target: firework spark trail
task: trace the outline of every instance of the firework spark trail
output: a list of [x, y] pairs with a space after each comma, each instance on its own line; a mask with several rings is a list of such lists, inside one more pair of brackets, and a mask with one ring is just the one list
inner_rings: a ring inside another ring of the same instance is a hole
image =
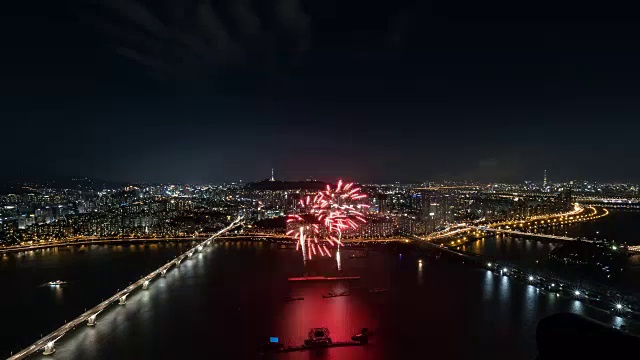
[[341, 245], [341, 239], [344, 232], [355, 230], [362, 224], [366, 223], [365, 215], [361, 210], [367, 209], [368, 205], [359, 203], [368, 196], [361, 193], [361, 189], [352, 183], [344, 183], [340, 179], [334, 188], [328, 184], [325, 190], [321, 190], [313, 197], [307, 196], [299, 201], [303, 215], [297, 214], [290, 214], [287, 218], [287, 224], [290, 229], [286, 234], [297, 239], [296, 249], [302, 249], [304, 259], [311, 258], [319, 252], [321, 256], [332, 256], [325, 244], [331, 245]]
[[361, 224], [366, 222], [364, 215], [359, 209], [365, 209], [369, 206], [362, 204], [354, 205], [357, 201], [365, 198], [368, 196], [361, 193], [360, 187], [354, 187], [353, 183], [344, 184], [340, 179], [334, 189], [331, 185], [327, 185], [325, 190], [319, 192], [314, 199], [314, 212], [319, 220], [324, 224], [329, 234], [328, 239], [330, 243], [334, 242], [341, 246], [341, 237], [344, 232], [350, 230], [356, 230]]
[[320, 233], [320, 227], [313, 213], [314, 203], [309, 195], [305, 198], [300, 200], [300, 208], [304, 210], [305, 214], [289, 214], [286, 219], [287, 226], [291, 229], [287, 231], [286, 235], [298, 239], [296, 246], [296, 250], [302, 250], [304, 260], [310, 259], [316, 254], [315, 250], [312, 246], [313, 243], [318, 243], [318, 237]]

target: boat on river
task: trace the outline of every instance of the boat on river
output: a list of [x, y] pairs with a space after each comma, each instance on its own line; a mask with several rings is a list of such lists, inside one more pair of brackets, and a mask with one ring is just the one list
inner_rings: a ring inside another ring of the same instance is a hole
[[350, 292], [346, 291], [339, 293], [330, 292], [326, 295], [322, 295], [323, 298], [329, 298], [345, 296], [350, 296], [351, 294]]

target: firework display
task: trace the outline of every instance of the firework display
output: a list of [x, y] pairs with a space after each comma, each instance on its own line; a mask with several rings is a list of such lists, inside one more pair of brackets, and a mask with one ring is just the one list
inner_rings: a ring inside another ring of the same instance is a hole
[[315, 205], [310, 196], [300, 201], [301, 214], [290, 214], [287, 218], [287, 227], [291, 229], [285, 234], [297, 239], [296, 249], [302, 251], [304, 259], [311, 258], [319, 253], [325, 256], [330, 256], [330, 253], [325, 244], [319, 242], [320, 229], [320, 225], [314, 213]]
[[358, 203], [367, 196], [361, 193], [359, 187], [355, 187], [353, 183], [344, 184], [340, 179], [336, 186], [327, 185], [326, 190], [319, 192], [316, 196], [314, 201], [317, 205], [315, 206], [314, 211], [319, 221], [325, 226], [328, 236], [328, 241], [333, 244], [334, 242], [341, 246], [342, 234], [349, 230], [356, 230], [359, 225], [366, 222], [362, 211], [369, 206]]
[[344, 183], [340, 179], [335, 186], [327, 185], [326, 189], [319, 192], [312, 198], [308, 196], [300, 202], [301, 214], [290, 214], [287, 219], [287, 225], [290, 229], [286, 234], [298, 239], [296, 248], [302, 250], [304, 259], [311, 259], [314, 255], [332, 256], [326, 245], [341, 245], [342, 234], [350, 230], [355, 230], [362, 224], [366, 222], [363, 211], [367, 209], [369, 205], [361, 204], [361, 200], [368, 196], [362, 194], [359, 187], [355, 187], [353, 183]]

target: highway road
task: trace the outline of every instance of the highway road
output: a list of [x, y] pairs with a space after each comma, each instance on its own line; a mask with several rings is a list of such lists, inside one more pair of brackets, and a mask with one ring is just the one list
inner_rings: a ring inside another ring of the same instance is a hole
[[[511, 230], [506, 230], [498, 229], [483, 227], [470, 227], [473, 229], [492, 232], [497, 233], [504, 233], [508, 234], [525, 236], [545, 238], [557, 240], [571, 241], [575, 241], [578, 239], [574, 238], [561, 236], [545, 234], [524, 232]], [[589, 242], [593, 242], [590, 240], [583, 240]]]
[[193, 241], [205, 238], [203, 237], [181, 237], [179, 238], [141, 238], [137, 239], [133, 238], [105, 239], [77, 240], [54, 242], [45, 243], [30, 245], [22, 245], [0, 248], [0, 254], [30, 251], [42, 249], [67, 246], [86, 245], [114, 244], [131, 243], [161, 242], [166, 241]]
[[[171, 237], [167, 238], [163, 237], [153, 238], [99, 238], [84, 240], [73, 240], [54, 242], [41, 243], [30, 245], [20, 245], [5, 247], [0, 247], [0, 254], [4, 254], [37, 250], [57, 247], [83, 245], [105, 245], [154, 242], [191, 241], [205, 240], [208, 236], [202, 235], [197, 237]], [[245, 233], [240, 235], [222, 236], [218, 237], [222, 239], [249, 238], [263, 237], [270, 238], [292, 239], [285, 235], [262, 233]]]

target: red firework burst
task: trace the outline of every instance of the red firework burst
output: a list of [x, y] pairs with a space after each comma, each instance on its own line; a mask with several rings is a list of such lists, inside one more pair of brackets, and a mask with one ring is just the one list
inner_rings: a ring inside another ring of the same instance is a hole
[[326, 244], [341, 244], [342, 234], [347, 231], [357, 229], [359, 225], [366, 222], [362, 210], [369, 207], [359, 202], [368, 196], [361, 193], [359, 188], [352, 183], [344, 184], [340, 179], [336, 186], [327, 185], [326, 190], [320, 191], [312, 198], [308, 196], [300, 201], [299, 205], [302, 211], [298, 214], [290, 214], [287, 218], [287, 235], [298, 239], [296, 248], [302, 250], [304, 259], [311, 259], [313, 255], [331, 256]]
[[320, 225], [314, 212], [316, 206], [309, 195], [304, 199], [300, 200], [299, 204], [302, 211], [300, 214], [289, 214], [286, 221], [288, 230], [286, 235], [297, 239], [296, 250], [302, 250], [304, 259], [311, 258], [319, 252], [322, 256], [331, 256], [329, 251], [319, 238], [320, 232]]
[[350, 230], [356, 230], [360, 224], [367, 223], [361, 210], [365, 209], [369, 206], [358, 202], [368, 196], [361, 193], [359, 187], [355, 187], [353, 183], [344, 184], [340, 179], [335, 187], [327, 186], [326, 190], [319, 192], [314, 199], [314, 212], [321, 223], [326, 227], [328, 234], [328, 241], [333, 244], [333, 242], [340, 244], [341, 238], [343, 233]]

